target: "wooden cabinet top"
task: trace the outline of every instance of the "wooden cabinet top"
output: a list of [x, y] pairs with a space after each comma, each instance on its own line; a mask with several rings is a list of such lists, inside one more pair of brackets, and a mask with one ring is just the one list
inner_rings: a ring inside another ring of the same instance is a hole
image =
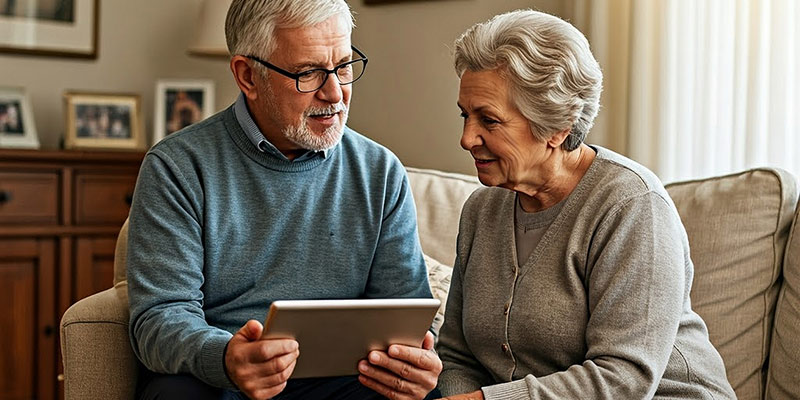
[[19, 149], [0, 149], [0, 163], [5, 162], [40, 162], [72, 164], [86, 164], [95, 163], [112, 164], [116, 163], [125, 164], [139, 164], [142, 160], [145, 154], [144, 152], [108, 151], [84, 151], [62, 150], [41, 150]]

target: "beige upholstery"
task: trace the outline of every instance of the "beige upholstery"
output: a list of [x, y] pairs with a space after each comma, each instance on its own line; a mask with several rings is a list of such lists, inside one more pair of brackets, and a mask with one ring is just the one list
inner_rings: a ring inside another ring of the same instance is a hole
[[[797, 187], [794, 179], [785, 172], [772, 169], [757, 169], [727, 176], [668, 185], [668, 190], [678, 208], [690, 239], [695, 270], [692, 298], [694, 307], [707, 321], [712, 342], [718, 347], [728, 370], [728, 376], [740, 399], [800, 399], [800, 269], [800, 234], [796, 215]], [[127, 338], [127, 294], [124, 282], [110, 289], [79, 301], [66, 312], [62, 320], [62, 351], [64, 356], [66, 399], [130, 399], [136, 383], [137, 365]], [[426, 257], [432, 289], [438, 297], [446, 296], [450, 267], [453, 263], [460, 210], [467, 197], [479, 185], [474, 177], [436, 171], [408, 168], [409, 178], [417, 210], [420, 238]], [[118, 241], [114, 279], [124, 279], [125, 227]]]
[[757, 399], [763, 397], [766, 379], [766, 364], [768, 358], [773, 317], [778, 294], [784, 253], [797, 197], [794, 177], [777, 170], [762, 169], [716, 178], [668, 185], [668, 191], [676, 204], [689, 237], [692, 258], [695, 266], [695, 276], [691, 297], [694, 310], [703, 317], [709, 328], [711, 340], [724, 359], [729, 380], [740, 399]]
[[771, 345], [766, 394], [768, 399], [800, 399], [800, 393], [800, 227], [800, 205], [798, 205], [784, 259], [783, 272], [783, 283], [778, 299]]
[[115, 249], [114, 270], [114, 276], [113, 281], [114, 285], [126, 280], [126, 266], [127, 250], [128, 228], [128, 220], [126, 220], [123, 225], [118, 236]]
[[454, 264], [456, 239], [461, 209], [463, 204], [472, 192], [481, 185], [475, 177], [459, 174], [413, 168], [407, 168], [411, 187], [417, 211], [418, 226], [423, 252], [434, 259], [451, 266]]
[[61, 344], [64, 363], [65, 389], [65, 398], [70, 399], [133, 399], [135, 381], [138, 373], [137, 361], [128, 341], [128, 319], [127, 286], [126, 282], [121, 282], [113, 287], [76, 303], [65, 314], [62, 320]]

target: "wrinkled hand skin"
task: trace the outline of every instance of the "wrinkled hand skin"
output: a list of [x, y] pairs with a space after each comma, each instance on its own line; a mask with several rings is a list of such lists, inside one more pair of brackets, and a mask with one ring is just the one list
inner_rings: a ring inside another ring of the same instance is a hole
[[229, 340], [225, 354], [225, 366], [229, 377], [238, 388], [250, 398], [258, 400], [271, 398], [283, 391], [291, 374], [294, 370], [299, 353], [299, 345], [295, 340], [287, 339], [278, 339], [262, 340], [263, 325], [257, 321], [250, 320]]
[[421, 400], [436, 387], [442, 368], [442, 363], [437, 354], [433, 351], [434, 338], [431, 332], [427, 332], [421, 347], [398, 345], [391, 345], [386, 352], [378, 351], [369, 352], [367, 359], [360, 361], [358, 367], [360, 374], [358, 378], [363, 385], [392, 400]]

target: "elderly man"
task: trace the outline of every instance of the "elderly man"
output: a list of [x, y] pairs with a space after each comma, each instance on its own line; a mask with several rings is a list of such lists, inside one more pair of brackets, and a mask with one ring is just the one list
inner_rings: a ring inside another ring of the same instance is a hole
[[167, 137], [150, 150], [142, 165], [130, 217], [128, 271], [131, 312], [130, 335], [135, 352], [146, 368], [138, 389], [140, 398], [320, 398], [423, 398], [435, 387], [442, 363], [432, 350], [433, 337], [429, 332], [421, 348], [394, 345], [386, 352], [373, 352], [358, 365], [360, 376], [290, 380], [302, 344], [291, 340], [261, 340], [262, 320], [271, 301], [283, 299], [431, 297], [417, 233], [415, 211], [404, 169], [392, 152], [345, 127], [354, 82], [361, 77], [368, 59], [351, 44], [352, 14], [344, 0], [234, 0], [227, 15], [226, 31], [233, 75], [242, 93], [234, 105], [212, 117]]

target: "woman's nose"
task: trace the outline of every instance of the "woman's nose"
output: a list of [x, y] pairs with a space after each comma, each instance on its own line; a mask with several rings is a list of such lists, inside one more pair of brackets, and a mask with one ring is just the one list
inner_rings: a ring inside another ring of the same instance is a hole
[[483, 144], [479, 134], [477, 127], [476, 127], [468, 122], [465, 122], [460, 142], [462, 148], [468, 151], [474, 147]]

